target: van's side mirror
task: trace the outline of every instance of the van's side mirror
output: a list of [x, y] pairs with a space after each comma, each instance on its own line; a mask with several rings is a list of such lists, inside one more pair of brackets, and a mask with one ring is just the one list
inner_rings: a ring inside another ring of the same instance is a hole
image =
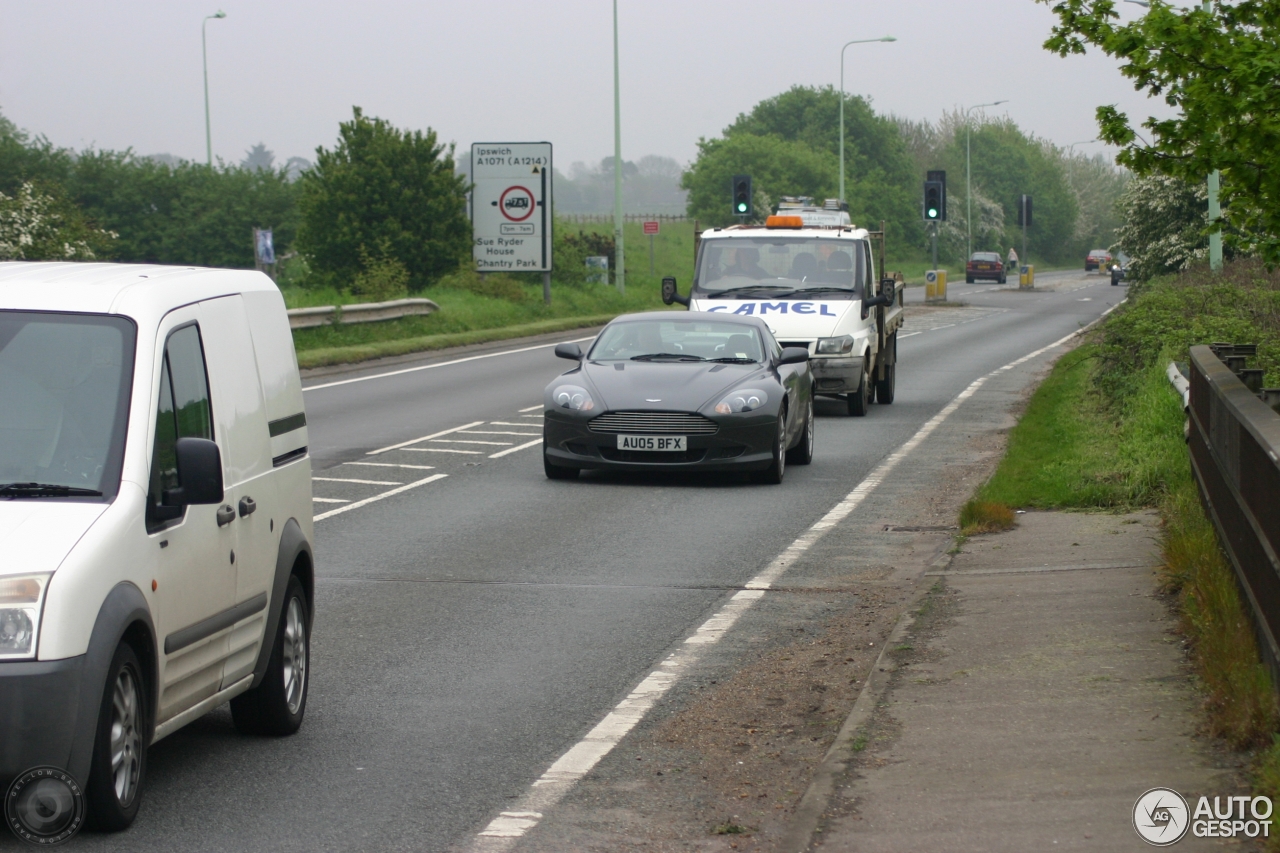
[[663, 277], [661, 285], [661, 297], [664, 304], [669, 305], [677, 303], [687, 306], [690, 304], [690, 299], [679, 294], [677, 287], [677, 282], [675, 277]]
[[223, 475], [219, 448], [215, 442], [203, 438], [183, 437], [176, 441], [176, 462], [180, 487], [173, 489], [165, 490], [162, 497], [165, 506], [205, 505], [222, 503], [224, 496]]
[[557, 357], [578, 361], [582, 360], [583, 354], [581, 349], [577, 343], [560, 343], [555, 348], [554, 352]]
[[807, 348], [799, 347], [787, 347], [782, 350], [779, 360], [780, 365], [799, 363], [803, 363], [809, 361], [809, 352]]
[[891, 278], [886, 278], [881, 280], [880, 285], [880, 295], [889, 297], [891, 303], [896, 294], [896, 280]]

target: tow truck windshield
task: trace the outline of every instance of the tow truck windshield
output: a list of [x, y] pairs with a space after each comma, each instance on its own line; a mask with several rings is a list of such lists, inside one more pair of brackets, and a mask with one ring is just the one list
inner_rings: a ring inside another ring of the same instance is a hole
[[693, 296], [707, 299], [724, 298], [744, 299], [771, 298], [796, 293], [820, 293], [828, 299], [862, 299], [867, 282], [868, 270], [867, 252], [864, 241], [825, 238], [779, 237], [735, 238], [709, 239], [702, 243]]

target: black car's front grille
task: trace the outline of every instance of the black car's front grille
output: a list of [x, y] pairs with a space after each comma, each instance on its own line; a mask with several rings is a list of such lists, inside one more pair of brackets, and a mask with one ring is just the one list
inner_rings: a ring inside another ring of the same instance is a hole
[[685, 435], [714, 435], [718, 430], [718, 425], [710, 419], [696, 413], [668, 412], [607, 412], [589, 422], [588, 427], [592, 432], [611, 434], [662, 434]]

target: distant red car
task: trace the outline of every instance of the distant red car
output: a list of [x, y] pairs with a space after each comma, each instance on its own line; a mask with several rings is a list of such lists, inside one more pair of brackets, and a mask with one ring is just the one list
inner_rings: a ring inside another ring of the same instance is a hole
[[1090, 251], [1085, 259], [1085, 272], [1109, 267], [1112, 262], [1112, 256], [1108, 251], [1099, 249]]
[[1003, 261], [999, 253], [993, 252], [974, 252], [966, 265], [966, 283], [973, 283], [977, 279], [983, 279], [994, 280], [998, 283], [1002, 284], [1006, 282], [1006, 275]]

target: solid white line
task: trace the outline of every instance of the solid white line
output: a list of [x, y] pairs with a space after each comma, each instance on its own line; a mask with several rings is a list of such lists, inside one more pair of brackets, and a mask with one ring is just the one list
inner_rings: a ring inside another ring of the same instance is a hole
[[522, 436], [537, 435], [534, 433], [505, 431], [473, 430], [468, 430], [458, 434], [475, 435], [499, 435]]
[[594, 336], [526, 347], [466, 357], [453, 360], [391, 371], [383, 373], [337, 381], [302, 388], [304, 392], [317, 390], [395, 376], [424, 370], [438, 368], [478, 360], [531, 351], [555, 346], [563, 342], [580, 342], [594, 339]]
[[373, 467], [398, 468], [425, 470], [431, 470], [434, 466], [397, 463], [356, 462], [347, 462], [343, 465], [353, 465]]
[[373, 485], [388, 485], [395, 486], [402, 484], [398, 481], [379, 481], [363, 479], [342, 478], [318, 477], [312, 476], [313, 481], [330, 482], [351, 483]]
[[447, 477], [447, 474], [439, 473], [359, 501], [353, 502], [343, 506], [315, 516], [313, 521], [319, 521], [335, 515], [343, 513], [409, 490]]
[[482, 455], [482, 451], [465, 450], [457, 449], [409, 447], [404, 449], [408, 451], [421, 452], [444, 453], [466, 454], [477, 455]]
[[[529, 425], [524, 423], [492, 421], [494, 422], [487, 422], [491, 425], [523, 427], [528, 427]], [[542, 417], [541, 415], [532, 417]], [[524, 417], [530, 417], [529, 415]]]
[[491, 454], [488, 458], [493, 459], [498, 458], [533, 446], [541, 443], [542, 439], [540, 436], [539, 438], [524, 444]]
[[517, 840], [538, 824], [544, 814], [566, 796], [576, 783], [621, 741], [674, 685], [682, 673], [697, 662], [705, 648], [718, 642], [745, 612], [814, 544], [858, 507], [912, 451], [919, 447], [940, 425], [991, 378], [1063, 344], [1089, 328], [1093, 323], [973, 381], [926, 423], [910, 439], [882, 461], [861, 483], [812, 525], [705, 622], [645, 678], [579, 742], [558, 758], [532, 785], [511, 810], [500, 813], [474, 839], [470, 849], [482, 853], [511, 850]]
[[337, 499], [317, 497], [312, 496], [314, 502], [343, 504], [350, 502], [347, 500]]
[[367, 452], [366, 455], [376, 455], [389, 451], [402, 448], [440, 436], [456, 432], [476, 426], [482, 425], [484, 421], [478, 421], [431, 434], [423, 437], [407, 441], [372, 451]]
[[477, 445], [504, 446], [510, 446], [513, 442], [499, 441], [471, 440], [462, 439], [432, 439], [431, 441], [439, 443], [459, 443]]
[[532, 411], [543, 408], [543, 403], [538, 405], [532, 406], [518, 410], [519, 413], [524, 413]]

